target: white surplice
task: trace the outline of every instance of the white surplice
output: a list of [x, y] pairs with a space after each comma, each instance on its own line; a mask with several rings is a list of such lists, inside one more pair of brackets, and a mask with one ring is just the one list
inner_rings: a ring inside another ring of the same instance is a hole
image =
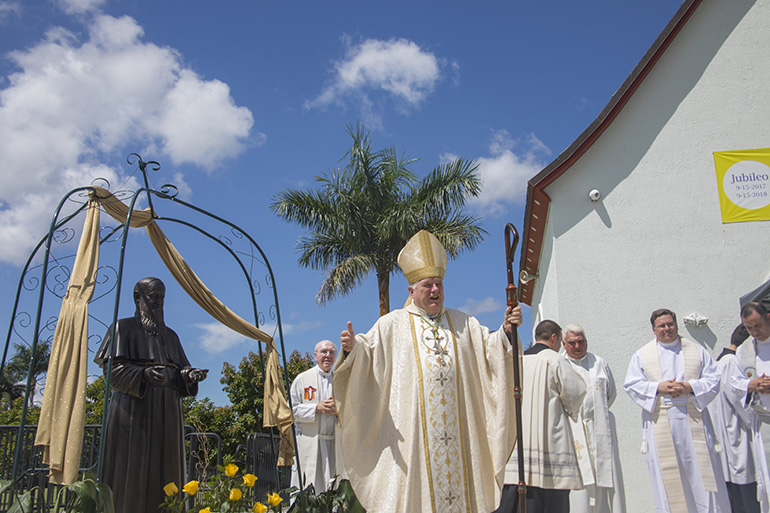
[[[577, 460], [569, 417], [577, 419], [585, 394], [586, 387], [584, 381], [564, 358], [545, 344], [537, 343], [526, 351], [523, 358], [522, 404], [525, 481], [527, 485], [545, 489], [574, 490], [584, 488]], [[518, 483], [518, 450], [515, 450], [506, 468], [505, 484], [514, 484]]]
[[[752, 438], [752, 453], [757, 485], [757, 496], [763, 513], [770, 512], [770, 473], [768, 469], [766, 450], [765, 444], [770, 442], [767, 438], [768, 424], [770, 420], [770, 415], [760, 414], [762, 408], [770, 411], [770, 394], [747, 393], [750, 380], [764, 374], [770, 376], [770, 340], [760, 341], [752, 338], [743, 343], [737, 350], [730, 376], [729, 400], [744, 422], [750, 426]], [[753, 346], [755, 354], [753, 369], [749, 370], [745, 368], [744, 361], [748, 358], [743, 354], [751, 349], [750, 344]], [[759, 402], [756, 409], [752, 404], [753, 400]], [[750, 377], [746, 372], [753, 372]]]
[[[316, 408], [318, 403], [332, 396], [332, 372], [323, 372], [317, 365], [312, 368], [299, 374], [292, 384], [290, 393], [295, 421], [295, 429], [297, 437], [297, 447], [299, 464], [305, 479], [304, 485], [313, 484], [316, 494], [326, 490], [331, 479], [338, 474], [343, 476], [344, 468], [341, 462], [338, 422], [336, 415], [317, 413]], [[296, 462], [292, 470], [291, 485], [300, 488]]]
[[456, 310], [443, 309], [439, 317], [431, 318], [414, 304], [381, 317], [366, 335], [356, 334], [356, 345], [349, 354], [338, 358], [334, 368], [334, 395], [339, 414], [346, 470], [357, 497], [368, 513], [388, 512], [483, 513], [494, 510], [499, 502], [504, 468], [515, 442], [513, 383], [513, 359], [509, 353], [510, 345], [502, 329], [492, 334], [474, 318]]
[[[616, 396], [616, 388], [613, 376], [605, 360], [587, 351], [585, 356], [579, 359], [574, 359], [565, 354], [563, 355], [585, 382], [587, 390], [577, 422], [571, 422], [579, 462], [585, 458], [585, 464], [580, 465], [585, 488], [570, 492], [570, 512], [575, 513], [625, 513], [625, 497], [615, 427], [609, 409]], [[585, 447], [577, 447], [578, 440], [585, 440]]]
[[737, 411], [743, 407], [731, 400], [731, 379], [736, 361], [736, 353], [725, 352], [716, 362], [721, 371], [720, 391], [717, 397], [709, 404], [708, 408], [714, 427], [716, 435], [722, 448], [721, 457], [722, 466], [725, 481], [740, 485], [744, 485], [756, 482], [756, 473], [752, 453], [752, 445], [751, 423], [745, 421], [745, 413]]
[[[696, 344], [700, 354], [700, 377], [687, 379], [694, 392], [688, 396], [672, 397], [664, 396], [670, 429], [673, 440], [688, 512], [692, 513], [731, 512], [725, 482], [716, 477], [717, 492], [710, 492], [705, 489], [691, 433], [690, 421], [687, 412], [687, 401], [691, 400], [696, 409], [702, 413], [705, 439], [708, 447], [717, 447], [713, 429], [706, 407], [716, 396], [719, 390], [720, 375], [718, 368], [707, 351], [702, 346]], [[647, 462], [653, 489], [655, 513], [667, 513], [671, 511], [664, 483], [652, 426], [652, 413], [658, 401], [658, 382], [648, 380], [643, 369], [640, 349], [633, 356], [627, 371], [624, 388], [633, 401], [642, 408], [642, 418]], [[664, 380], [674, 379], [678, 381], [685, 381], [685, 366], [681, 341], [677, 340], [667, 344], [658, 341], [657, 346], [660, 368]], [[709, 456], [714, 476], [722, 476], [721, 462], [716, 451], [709, 451]]]

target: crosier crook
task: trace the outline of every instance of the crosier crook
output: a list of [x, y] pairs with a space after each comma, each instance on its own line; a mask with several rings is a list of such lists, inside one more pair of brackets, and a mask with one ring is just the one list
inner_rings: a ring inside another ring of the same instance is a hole
[[[522, 397], [521, 380], [519, 364], [519, 354], [520, 342], [516, 326], [512, 326], [512, 331], [507, 334], [511, 343], [513, 351], [515, 419], [517, 434], [518, 475], [519, 513], [525, 513], [526, 507], [526, 486], [525, 482], [522, 413]], [[518, 305], [517, 294], [517, 289], [514, 283], [514, 276], [513, 269], [514, 255], [519, 239], [519, 235], [513, 224], [509, 223], [505, 225], [505, 238], [507, 273], [508, 284], [506, 288], [506, 294], [507, 306], [513, 308]], [[513, 243], [511, 244], [511, 233], [513, 238]]]

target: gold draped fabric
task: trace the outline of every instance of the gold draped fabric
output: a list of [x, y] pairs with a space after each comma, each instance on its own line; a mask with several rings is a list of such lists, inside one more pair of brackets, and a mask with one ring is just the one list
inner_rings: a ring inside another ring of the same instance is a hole
[[100, 213], [98, 200], [90, 199], [84, 227], [66, 295], [63, 300], [52, 344], [45, 389], [35, 443], [44, 447], [43, 461], [50, 467], [50, 481], [57, 484], [71, 484], [77, 480], [83, 437], [85, 413], [85, 399], [88, 359], [88, 304], [94, 291], [99, 252], [98, 240]]
[[[76, 258], [75, 266], [63, 304], [54, 339], [36, 445], [44, 445], [51, 471], [52, 481], [69, 485], [77, 479], [83, 430], [87, 358], [87, 304], [92, 295], [99, 253], [99, 204], [112, 217], [123, 224], [127, 219], [130, 208], [105, 189], [93, 186], [86, 224]], [[281, 435], [278, 459], [278, 466], [292, 465], [294, 452], [291, 430], [293, 415], [288, 405], [278, 354], [272, 337], [238, 316], [225, 305], [207, 288], [168, 240], [155, 222], [149, 209], [132, 212], [130, 227], [145, 227], [157, 252], [178, 283], [196, 303], [218, 321], [244, 336], [264, 343], [267, 360], [265, 371], [263, 427], [279, 427]], [[74, 354], [76, 345], [81, 364], [78, 370], [83, 378], [72, 376], [72, 357], [62, 358], [59, 353]], [[78, 307], [68, 305], [75, 304], [76, 295]]]

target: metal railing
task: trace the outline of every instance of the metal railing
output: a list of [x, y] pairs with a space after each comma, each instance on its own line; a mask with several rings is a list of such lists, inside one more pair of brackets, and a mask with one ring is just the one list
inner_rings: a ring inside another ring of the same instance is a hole
[[[275, 460], [280, 442], [280, 436], [263, 433], [255, 433], [248, 435], [245, 447], [240, 445], [235, 458], [243, 461], [248, 471], [259, 477], [252, 491], [254, 498], [259, 499], [265, 498], [270, 493], [277, 492], [290, 486], [291, 467], [277, 467]], [[273, 447], [269, 446], [272, 438]]]
[[[280, 440], [280, 436], [261, 433], [248, 435], [245, 445], [240, 445], [235, 458], [243, 464], [242, 472], [255, 474], [259, 478], [251, 492], [255, 500], [263, 500], [268, 494], [289, 487], [290, 467], [278, 468], [274, 459]], [[37, 425], [24, 426], [19, 466], [22, 470], [16, 480], [16, 490], [20, 493], [27, 490], [34, 490], [32, 509], [29, 513], [52, 513], [56, 495], [62, 487], [48, 482], [48, 467], [42, 464], [43, 449], [34, 445]], [[185, 426], [187, 473], [187, 480], [201, 480], [217, 472], [216, 466], [222, 464], [221, 439], [216, 433], [195, 433], [190, 426]], [[15, 425], [0, 426], [0, 480], [11, 480], [12, 469], [19, 426]], [[84, 433], [84, 439], [80, 467], [81, 472], [95, 472], [101, 425], [86, 425]], [[216, 455], [207, 468], [203, 468], [200, 462], [208, 460], [200, 454], [205, 450], [204, 445], [213, 443], [216, 448]], [[13, 500], [13, 493], [9, 490], [0, 495], [0, 512], [7, 512]], [[271, 438], [273, 443], [272, 451], [270, 445]]]

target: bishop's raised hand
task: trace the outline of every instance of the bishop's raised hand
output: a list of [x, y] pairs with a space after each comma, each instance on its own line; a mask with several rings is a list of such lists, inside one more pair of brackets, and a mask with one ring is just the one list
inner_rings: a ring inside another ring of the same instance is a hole
[[354, 333], [352, 322], [348, 321], [347, 324], [347, 329], [342, 331], [340, 339], [342, 349], [346, 352], [351, 352], [356, 343], [355, 332]]

